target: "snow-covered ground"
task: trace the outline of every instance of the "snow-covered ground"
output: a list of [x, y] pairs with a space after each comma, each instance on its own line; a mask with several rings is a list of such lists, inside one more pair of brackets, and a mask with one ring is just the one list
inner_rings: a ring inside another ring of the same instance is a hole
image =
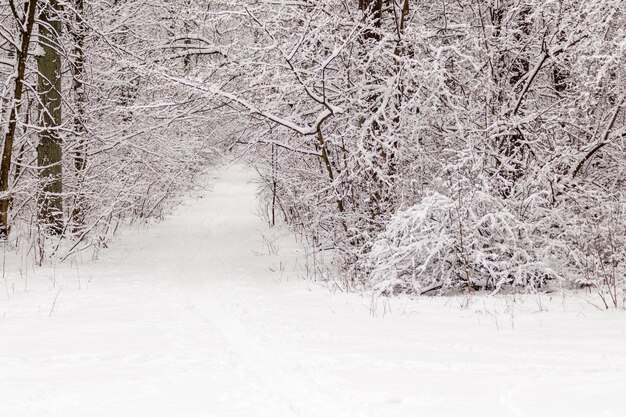
[[544, 295], [513, 298], [474, 297], [377, 300], [328, 290], [303, 279], [302, 250], [288, 233], [268, 229], [256, 215], [255, 189], [249, 172], [236, 165], [223, 170], [212, 191], [200, 191], [163, 222], [146, 230], [135, 227], [124, 231], [111, 249], [102, 252], [99, 260], [37, 269], [25, 266], [25, 261], [7, 261], [0, 294], [0, 417], [136, 417], [299, 416], [540, 417], [625, 417], [626, 409], [626, 313], [601, 311], [583, 296]]

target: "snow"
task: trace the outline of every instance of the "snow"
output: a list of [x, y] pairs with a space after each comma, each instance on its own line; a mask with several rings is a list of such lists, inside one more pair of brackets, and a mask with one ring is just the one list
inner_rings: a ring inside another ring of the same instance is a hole
[[598, 301], [583, 295], [486, 296], [408, 299], [379, 299], [331, 290], [304, 278], [303, 249], [287, 231], [267, 228], [257, 214], [253, 174], [236, 163], [221, 170], [212, 190], [198, 190], [166, 220], [147, 229], [136, 226], [125, 229], [112, 247], [101, 252], [99, 259], [38, 268], [25, 267], [26, 260], [7, 257], [0, 303], [0, 417], [195, 416], [307, 416], [542, 417], [625, 417], [623, 395], [626, 390], [626, 313], [618, 311], [601, 311], [592, 304]]

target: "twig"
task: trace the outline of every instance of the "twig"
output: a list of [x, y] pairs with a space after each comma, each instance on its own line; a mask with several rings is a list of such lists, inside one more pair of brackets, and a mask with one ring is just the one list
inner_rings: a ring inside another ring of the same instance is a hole
[[48, 318], [49, 316], [50, 318], [54, 310], [56, 303], [56, 302], [61, 291], [63, 287], [61, 285], [59, 289], [60, 290], [58, 290], [53, 302], [53, 303], [50, 310]]

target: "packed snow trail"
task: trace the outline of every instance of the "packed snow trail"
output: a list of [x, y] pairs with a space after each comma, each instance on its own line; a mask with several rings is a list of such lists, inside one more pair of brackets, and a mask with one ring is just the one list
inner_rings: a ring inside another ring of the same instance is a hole
[[0, 417], [122, 417], [312, 416], [527, 417], [626, 417], [623, 395], [626, 390], [626, 318], [624, 313], [599, 311], [584, 299], [538, 296], [523, 299], [463, 298], [404, 300], [377, 300], [329, 291], [301, 278], [303, 263], [299, 246], [287, 233], [268, 229], [257, 215], [256, 194], [250, 171], [236, 165], [224, 168], [212, 191], [200, 191], [161, 223], [144, 230], [129, 227], [99, 260], [44, 269], [23, 268], [23, 259], [6, 265], [5, 295], [0, 303]]

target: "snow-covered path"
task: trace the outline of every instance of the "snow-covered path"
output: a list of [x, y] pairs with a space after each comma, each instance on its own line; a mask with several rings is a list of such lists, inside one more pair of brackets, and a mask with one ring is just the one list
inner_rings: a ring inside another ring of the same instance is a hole
[[[292, 238], [266, 228], [256, 214], [255, 189], [249, 172], [236, 165], [223, 170], [212, 192], [201, 192], [164, 221], [144, 231], [129, 230], [97, 261], [27, 272], [15, 265], [5, 274], [6, 295], [0, 296], [0, 417], [132, 417], [303, 416], [538, 417], [626, 417], [626, 314], [599, 311], [582, 299], [528, 297], [524, 300], [475, 298], [378, 301], [329, 291], [298, 278], [299, 248]], [[268, 249], [267, 241], [275, 241], [277, 251]]]

